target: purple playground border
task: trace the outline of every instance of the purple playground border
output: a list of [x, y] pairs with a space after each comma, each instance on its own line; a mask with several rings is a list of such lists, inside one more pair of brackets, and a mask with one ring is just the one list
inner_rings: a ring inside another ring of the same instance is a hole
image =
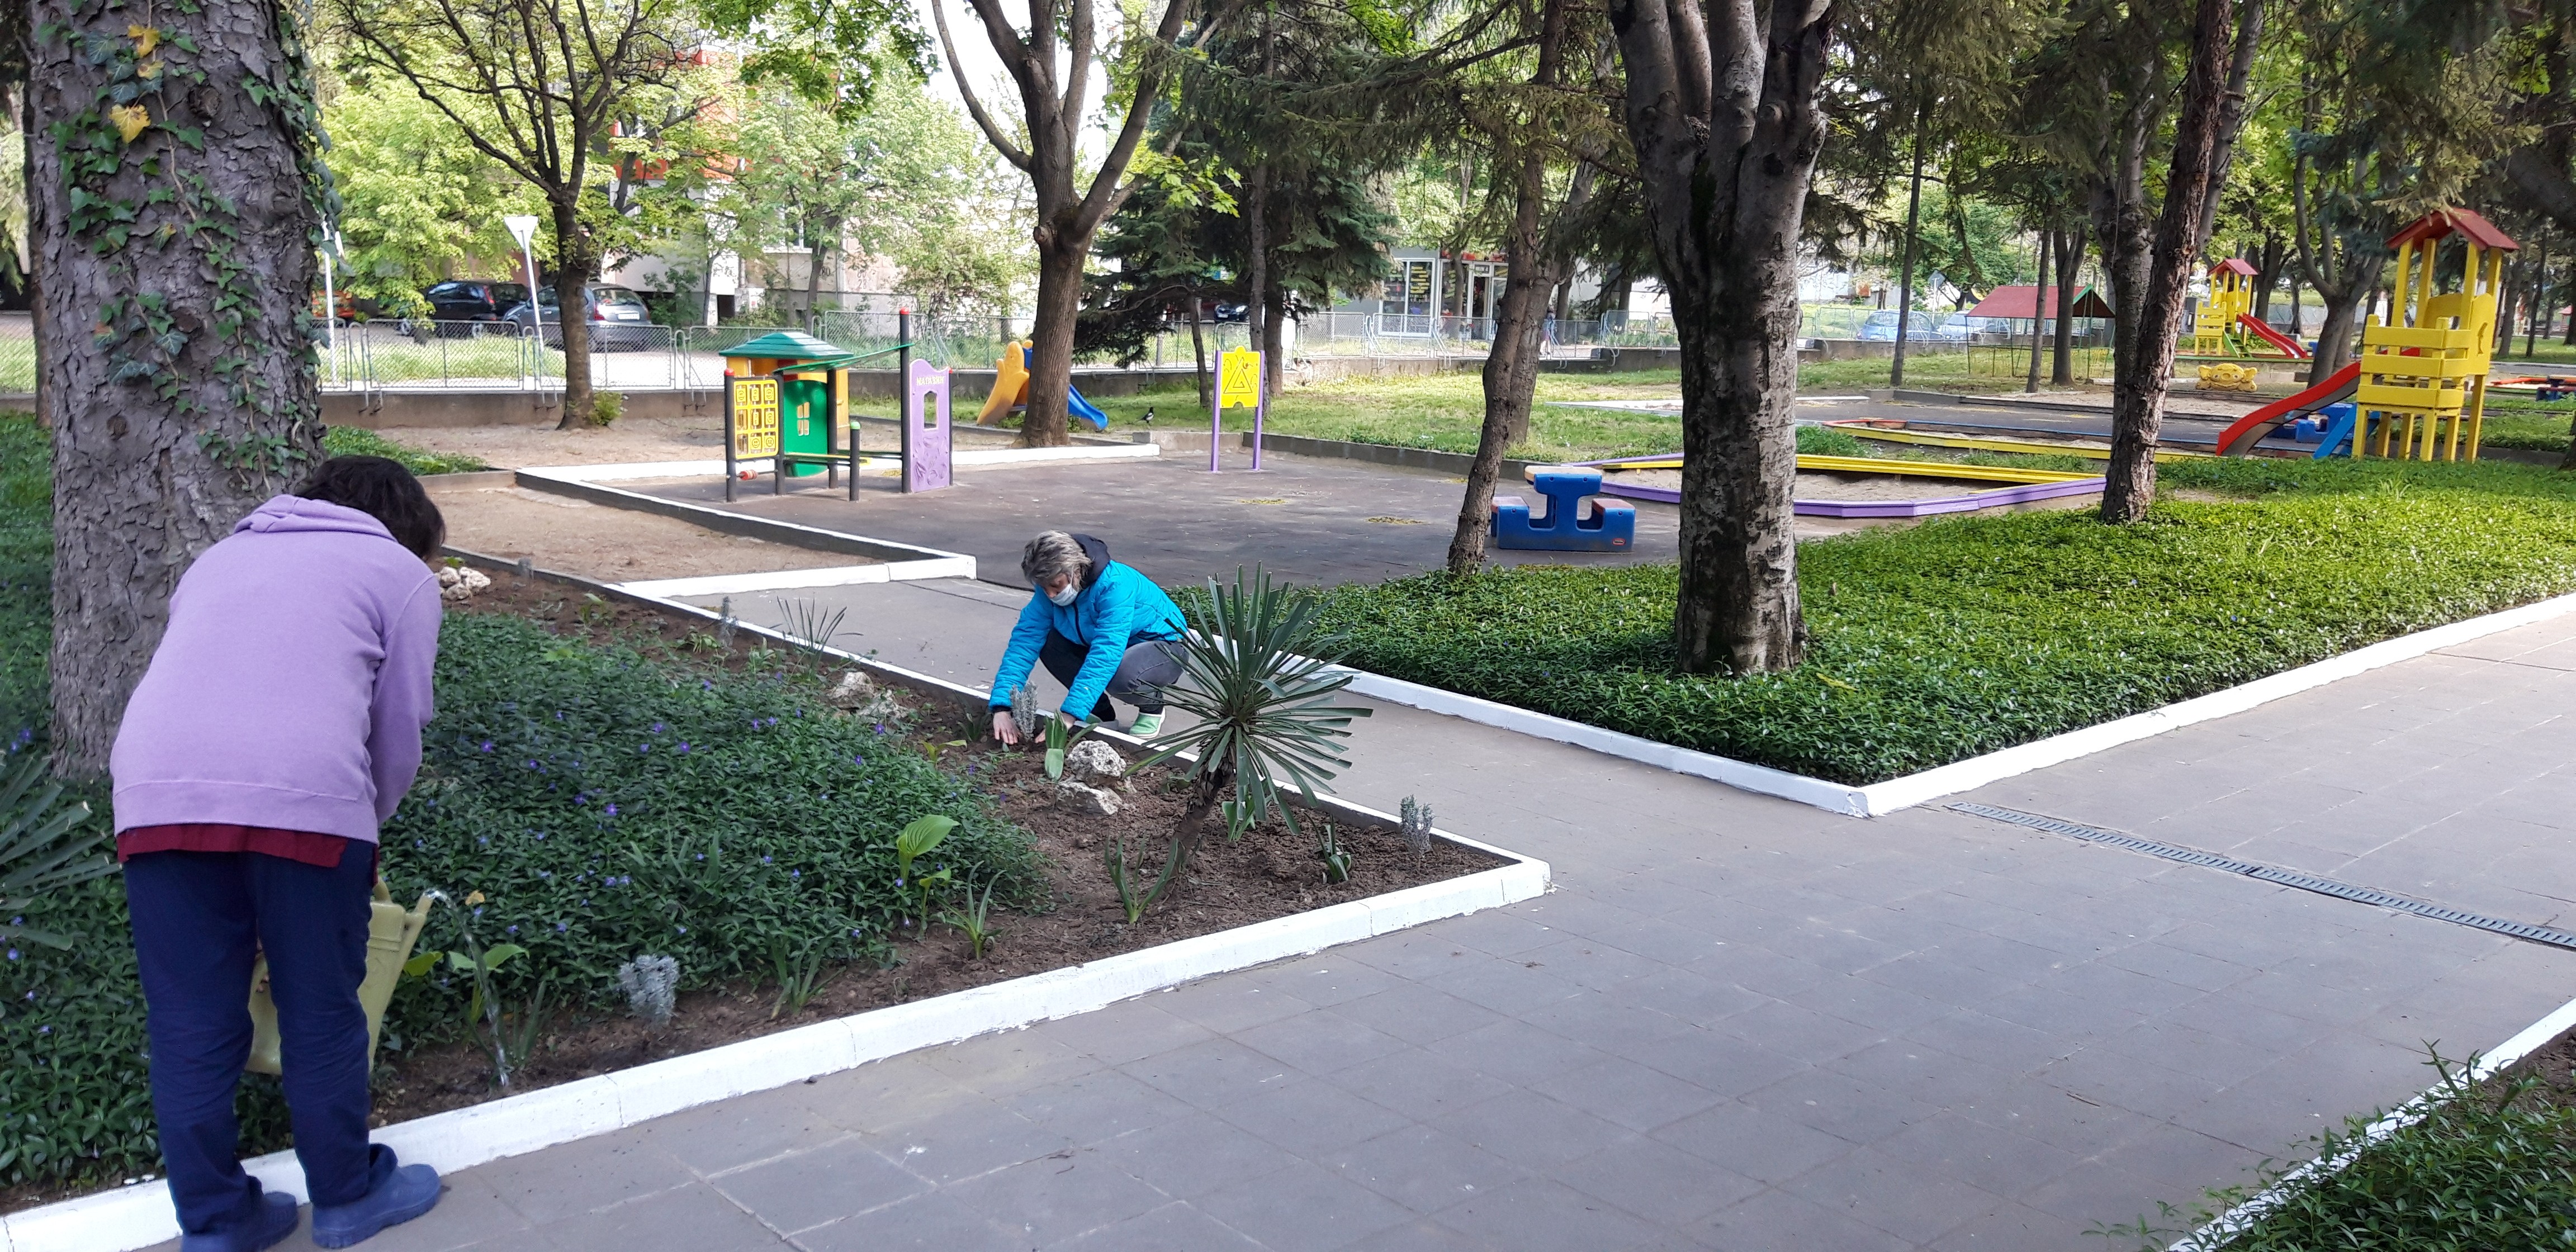
[[[1843, 518], [1910, 518], [1971, 511], [2099, 492], [2106, 486], [2103, 476], [2057, 482], [2019, 485], [1953, 496], [1897, 501], [1792, 500], [1795, 515]], [[1605, 479], [1600, 494], [1665, 503], [1679, 503], [1679, 491], [1667, 488], [1619, 484]], [[1617, 461], [1597, 465], [1600, 469], [1617, 465]]]

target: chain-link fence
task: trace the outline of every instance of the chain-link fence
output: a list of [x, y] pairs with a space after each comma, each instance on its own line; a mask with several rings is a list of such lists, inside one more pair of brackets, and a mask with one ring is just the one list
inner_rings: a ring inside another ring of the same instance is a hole
[[0, 314], [0, 393], [24, 395], [35, 391], [36, 351], [31, 315], [24, 313]]

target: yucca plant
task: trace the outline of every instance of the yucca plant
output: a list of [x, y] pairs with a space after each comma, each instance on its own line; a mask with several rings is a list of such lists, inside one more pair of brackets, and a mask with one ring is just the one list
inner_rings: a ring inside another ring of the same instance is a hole
[[1337, 771], [1350, 765], [1338, 752], [1352, 722], [1371, 710], [1332, 702], [1353, 677], [1332, 672], [1341, 645], [1318, 630], [1318, 607], [1311, 593], [1275, 582], [1257, 566], [1248, 576], [1240, 568], [1230, 588], [1209, 579], [1206, 596], [1187, 611], [1192, 633], [1178, 645], [1182, 674], [1163, 696], [1181, 726], [1156, 738], [1157, 749], [1139, 767], [1194, 754], [1183, 772], [1192, 785], [1191, 801], [1179, 822], [1165, 877], [1177, 874], [1219, 821], [1231, 842], [1273, 813], [1297, 831], [1295, 813], [1281, 801], [1291, 790], [1311, 803]]
[[0, 777], [0, 940], [21, 940], [56, 948], [69, 948], [70, 939], [8, 921], [51, 892], [116, 871], [116, 863], [106, 849], [111, 837], [106, 831], [76, 829], [91, 812], [85, 801], [61, 806], [63, 787], [50, 778], [47, 762], [39, 753], [21, 753]]

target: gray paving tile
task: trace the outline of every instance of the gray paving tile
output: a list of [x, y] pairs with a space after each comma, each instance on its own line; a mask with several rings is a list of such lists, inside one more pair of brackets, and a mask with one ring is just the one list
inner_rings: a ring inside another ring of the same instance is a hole
[[574, 1215], [627, 1202], [694, 1182], [694, 1175], [680, 1161], [632, 1130], [578, 1141], [513, 1159], [513, 1168], [482, 1176], [494, 1195], [532, 1223], [542, 1226]]
[[1504, 1020], [1504, 1015], [1424, 985], [1411, 983], [1333, 1005], [1330, 1013], [1413, 1044], [1427, 1044]]
[[1522, 1085], [1600, 1061], [1607, 1053], [1520, 1021], [1509, 1019], [1441, 1041], [1437, 1050], [1442, 1056], [1509, 1083]]
[[1070, 1047], [1050, 1032], [1015, 1030], [982, 1036], [945, 1047], [930, 1049], [903, 1059], [940, 1074], [958, 1085], [992, 1098], [1104, 1070], [1108, 1063]]
[[1329, 952], [1287, 961], [1250, 972], [1244, 977], [1256, 985], [1285, 992], [1310, 1006], [1331, 1007], [1387, 991], [1411, 988], [1410, 981], [1358, 961]]
[[1508, 1161], [1537, 1171], [1585, 1155], [1632, 1137], [1633, 1133], [1613, 1122], [1568, 1103], [1531, 1092], [1515, 1092], [1429, 1120], [1429, 1124]]
[[1864, 1147], [1781, 1184], [1783, 1190], [1899, 1237], [1910, 1245], [1923, 1245], [1996, 1207], [2002, 1198], [1961, 1182], [1924, 1175], [1907, 1160]]
[[739, 1169], [711, 1180], [718, 1191], [777, 1231], [791, 1234], [843, 1217], [878, 1208], [930, 1189], [930, 1183], [894, 1164], [854, 1134], [835, 1142]]
[[1150, 998], [1155, 1009], [1226, 1035], [1298, 1015], [1314, 1006], [1287, 991], [1247, 980], [1214, 977]]
[[743, 1252], [750, 1249], [773, 1249], [779, 1246], [779, 1236], [704, 1183], [694, 1183], [647, 1195], [613, 1207], [585, 1212], [543, 1225], [542, 1234], [548, 1245], [564, 1252], [630, 1252], [643, 1247], [687, 1248], [695, 1252]]
[[1121, 1065], [1216, 1037], [1215, 1031], [1162, 1011], [1149, 1000], [1129, 1002], [1049, 1023], [1046, 1030], [1060, 1044], [1110, 1065]]
[[1219, 1190], [1197, 1201], [1196, 1208], [1275, 1252], [1331, 1252], [1416, 1219], [1413, 1211], [1335, 1172], [1302, 1160], [1286, 1169]]
[[1629, 1059], [1614, 1057], [1586, 1067], [1531, 1083], [1528, 1089], [1583, 1110], [1632, 1131], [1646, 1132], [1719, 1103], [1723, 1096]]
[[699, 1175], [710, 1175], [791, 1152], [817, 1146], [849, 1133], [804, 1102], [807, 1086], [800, 1085], [757, 1093], [657, 1119], [638, 1127], [643, 1142], [662, 1150]]
[[1912, 1246], [1908, 1242], [1843, 1213], [1781, 1190], [1764, 1191], [1722, 1210], [1700, 1223], [1696, 1230], [1709, 1246], [1731, 1249], [1797, 1248], [1802, 1252], [1899, 1252]]
[[1349, 1246], [1349, 1252], [1483, 1252], [1489, 1245], [1429, 1218], [1418, 1218], [1379, 1232]]
[[1100, 1160], [1117, 1166], [1167, 1195], [1185, 1200], [1283, 1169], [1299, 1161], [1296, 1155], [1245, 1134], [1241, 1129], [1203, 1112], [1187, 1118], [1143, 1128], [1091, 1146]]
[[1814, 1067], [1742, 1096], [1741, 1102], [1790, 1121], [1821, 1130], [1855, 1144], [1874, 1143], [1933, 1116], [1938, 1110], [1889, 1088], [1827, 1069]]
[[[429, 1215], [387, 1229], [366, 1242], [370, 1252], [383, 1248], [396, 1252], [449, 1252], [478, 1245], [498, 1247], [516, 1244], [523, 1247], [540, 1242], [530, 1222], [496, 1195], [485, 1176], [490, 1167], [444, 1175], [445, 1190]], [[290, 1238], [285, 1247], [311, 1246], [308, 1239]], [[310, 1232], [310, 1207], [305, 1214], [305, 1234]], [[167, 1245], [176, 1252], [177, 1242]]]
[[1260, 1245], [1187, 1204], [1173, 1203], [1064, 1241], [1046, 1245], [1047, 1252], [1085, 1250], [1104, 1252], [1259, 1252]]
[[1694, 1030], [1614, 1046], [1613, 1053], [1723, 1097], [1739, 1096], [1810, 1067], [1808, 1062], [1785, 1056], [1742, 1037], [1713, 1030]]
[[1808, 1006], [1776, 1001], [1744, 1011], [1719, 1022], [1715, 1031], [1753, 1042], [1797, 1060], [1818, 1064], [1856, 1052], [1886, 1038], [1889, 1032], [1841, 1018]]
[[1215, 1037], [1128, 1064], [1121, 1071], [1165, 1093], [1203, 1109], [1219, 1107], [1298, 1080], [1299, 1074], [1292, 1065], [1227, 1038]]
[[2019, 1204], [2004, 1204], [1961, 1225], [1928, 1245], [1932, 1252], [2019, 1252], [2023, 1249], [2061, 1249], [2089, 1247], [2101, 1243], [2092, 1223], [2080, 1223]]
[[1735, 1174], [1766, 1183], [1778, 1183], [1855, 1149], [1852, 1143], [1825, 1132], [1738, 1102], [1727, 1102], [1657, 1130], [1649, 1137], [1680, 1149]]
[[1479, 1103], [1515, 1089], [1511, 1084], [1477, 1071], [1462, 1062], [1445, 1056], [1436, 1045], [1430, 1048], [1405, 1049], [1338, 1072], [1329, 1079], [1335, 1085], [1415, 1120], [1426, 1120]]
[[1527, 1170], [1441, 1130], [1417, 1125], [1317, 1156], [1316, 1162], [1420, 1213], [1430, 1214], [1476, 1198], [1524, 1176]]
[[1409, 1122], [1404, 1116], [1319, 1079], [1310, 1078], [1265, 1090], [1261, 1094], [1212, 1110], [1219, 1118], [1290, 1152], [1309, 1157], [1389, 1132]]
[[1642, 1138], [1617, 1141], [1602, 1150], [1548, 1169], [1546, 1176], [1648, 1221], [1668, 1227], [1684, 1226], [1761, 1191], [1764, 1185], [1656, 1140]]
[[1310, 1074], [1328, 1074], [1404, 1049], [1410, 1045], [1404, 1040], [1333, 1012], [1314, 1012], [1232, 1033], [1233, 1040]]
[[1883, 1159], [1908, 1163], [1917, 1177], [1927, 1173], [1952, 1179], [2006, 1199], [2016, 1199], [2063, 1174], [2079, 1160], [2065, 1149], [2015, 1132], [1991, 1126], [1958, 1113], [1945, 1112], [1908, 1126], [1874, 1146]]
[[1042, 1157], [1073, 1146], [1072, 1137], [1060, 1130], [1042, 1126], [990, 1102], [961, 1100], [952, 1111], [906, 1125], [864, 1134], [865, 1141], [881, 1155], [932, 1182], [946, 1184]]
[[1523, 1014], [1577, 994], [1582, 988], [1519, 958], [1488, 958], [1479, 959], [1457, 970], [1426, 980], [1429, 986], [1508, 1016]]
[[1026, 1252], [1030, 1244], [1022, 1232], [1004, 1230], [953, 1196], [941, 1191], [929, 1191], [881, 1209], [842, 1219], [798, 1234], [794, 1244], [808, 1252], [879, 1252], [883, 1249], [916, 1249], [922, 1252]]
[[1542, 1179], [1524, 1179], [1466, 1200], [1438, 1214], [1439, 1223], [1461, 1231], [1499, 1252], [1525, 1248], [1529, 1252], [1554, 1252], [1575, 1248], [1608, 1252], [1618, 1252], [1638, 1246], [1659, 1233], [1651, 1224], [1562, 1184]]
[[1057, 1243], [1115, 1224], [1162, 1206], [1170, 1199], [1088, 1148], [1066, 1150], [945, 1186], [942, 1191], [1035, 1246]]
[[1003, 1098], [1000, 1106], [1044, 1129], [1061, 1134], [1077, 1146], [1086, 1146], [1160, 1123], [1188, 1118], [1197, 1112], [1193, 1106], [1120, 1071], [1105, 1070]]

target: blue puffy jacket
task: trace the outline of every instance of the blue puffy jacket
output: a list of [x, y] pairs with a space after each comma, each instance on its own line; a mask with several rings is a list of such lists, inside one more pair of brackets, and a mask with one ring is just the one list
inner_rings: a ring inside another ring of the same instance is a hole
[[1008, 708], [1010, 692], [1026, 683], [1050, 630], [1090, 649], [1062, 707], [1080, 718], [1095, 707], [1120, 664], [1126, 649], [1141, 642], [1182, 637], [1187, 629], [1180, 609], [1161, 588], [1131, 567], [1109, 560], [1105, 544], [1091, 535], [1073, 535], [1092, 561], [1073, 605], [1058, 607], [1041, 591], [1034, 593], [1016, 622], [992, 686], [991, 708]]

